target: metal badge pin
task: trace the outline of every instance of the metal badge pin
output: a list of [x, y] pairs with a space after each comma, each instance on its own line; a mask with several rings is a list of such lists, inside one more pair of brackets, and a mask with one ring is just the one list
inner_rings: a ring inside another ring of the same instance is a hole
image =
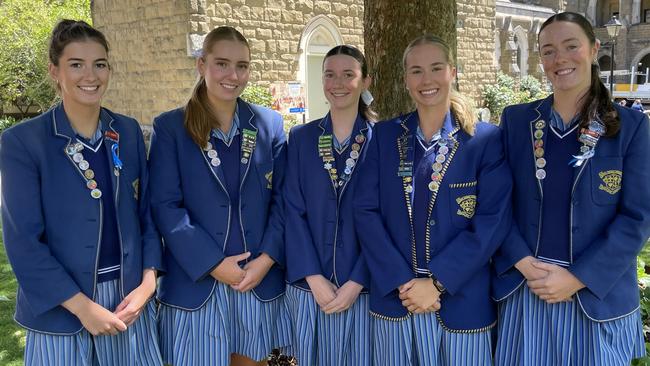
[[100, 190], [96, 188], [91, 190], [91, 196], [96, 199], [97, 199], [101, 198], [102, 194], [101, 190]]
[[80, 163], [84, 158], [82, 154], [77, 152], [72, 155], [73, 162], [74, 161], [76, 163]]
[[216, 157], [212, 159], [211, 160], [210, 162], [212, 166], [217, 167], [221, 164], [221, 160], [217, 157]]
[[207, 151], [207, 156], [211, 159], [213, 159], [217, 157], [218, 155], [217, 151], [212, 149]]
[[78, 164], [80, 169], [84, 171], [88, 169], [89, 168], [89, 164], [88, 161], [84, 160], [81, 160]]
[[84, 175], [86, 179], [93, 179], [95, 175], [94, 171], [92, 169], [88, 169], [84, 171]]

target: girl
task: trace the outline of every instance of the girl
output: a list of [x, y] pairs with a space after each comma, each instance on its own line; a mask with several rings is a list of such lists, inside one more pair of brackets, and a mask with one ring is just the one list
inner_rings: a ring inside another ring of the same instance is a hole
[[511, 188], [509, 171], [503, 159], [500, 130], [486, 123], [477, 123], [471, 108], [452, 88], [456, 73], [450, 48], [438, 37], [424, 35], [413, 40], [404, 51], [403, 62], [406, 86], [416, 106], [416, 111], [376, 125], [368, 150], [366, 160], [358, 173], [360, 186], [355, 199], [355, 223], [371, 277], [370, 308], [373, 317], [374, 361], [376, 365], [491, 365], [490, 329], [495, 325], [495, 308], [489, 296], [489, 258], [505, 235], [509, 224], [510, 207], [507, 201]]
[[565, 12], [550, 17], [542, 26], [538, 38], [539, 48], [545, 72], [553, 87], [553, 95], [543, 100], [506, 108], [502, 117], [507, 159], [515, 178], [513, 201], [515, 220], [506, 240], [494, 259], [496, 274], [494, 285], [495, 298], [501, 301], [496, 363], [500, 365], [630, 365], [630, 359], [644, 355], [644, 344], [639, 312], [639, 295], [636, 278], [636, 257], [650, 233], [650, 191], [646, 188], [650, 173], [650, 133], [647, 117], [612, 102], [606, 88], [599, 79], [598, 65], [594, 61], [600, 47], [590, 23], [580, 14]]
[[286, 217], [287, 278], [290, 283], [287, 287], [287, 302], [295, 332], [293, 344], [300, 365], [371, 365], [367, 290], [369, 279], [364, 259], [360, 255], [360, 249], [354, 228], [352, 202], [357, 190], [357, 168], [364, 159], [375, 115], [366, 103], [369, 94], [367, 90], [371, 82], [363, 53], [351, 46], [343, 45], [334, 47], [326, 54], [323, 65], [323, 91], [330, 105], [330, 112], [323, 118], [292, 129], [288, 151], [288, 165], [284, 194]]
[[20, 124], [3, 133], [0, 154], [2, 173], [2, 217], [5, 247], [19, 284], [15, 320], [26, 329], [25, 365], [161, 365], [161, 359], [157, 344], [153, 301], [149, 301], [155, 289], [157, 271], [161, 269], [161, 244], [150, 217], [145, 149], [142, 133], [137, 121], [101, 107], [101, 99], [109, 82], [108, 44], [103, 34], [82, 21], [62, 20], [53, 30], [49, 51], [49, 73], [56, 83], [62, 102], [40, 116]]
[[155, 119], [150, 155], [150, 173], [156, 184], [152, 189], [152, 208], [155, 221], [164, 239], [167, 272], [161, 281], [158, 297], [162, 304], [160, 311], [161, 348], [165, 362], [175, 365], [241, 365], [255, 364], [267, 356], [277, 342], [274, 326], [284, 290], [283, 272], [279, 267], [284, 261], [282, 208], [279, 194], [282, 181], [285, 140], [281, 116], [271, 110], [247, 103], [238, 98], [245, 88], [249, 78], [250, 50], [246, 39], [233, 27], [220, 27], [211, 31], [204, 40], [202, 56], [196, 60], [200, 76], [187, 106], [164, 113]]

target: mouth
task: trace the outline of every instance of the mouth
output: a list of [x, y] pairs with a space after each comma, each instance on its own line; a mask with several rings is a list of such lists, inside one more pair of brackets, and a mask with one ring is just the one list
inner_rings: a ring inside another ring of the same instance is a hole
[[333, 93], [329, 93], [333, 96], [338, 98], [339, 97], [344, 97], [348, 95], [349, 95], [349, 93], [345, 93], [341, 92], [337, 93], [331, 92]]
[[419, 93], [425, 97], [430, 97], [435, 95], [439, 92], [439, 88], [434, 88], [436, 89], [432, 89], [420, 90]]
[[84, 91], [89, 92], [93, 92], [98, 90], [99, 89], [99, 85], [94, 85], [96, 86], [78, 86], [78, 88]]
[[224, 88], [226, 89], [233, 90], [237, 89], [238, 85], [233, 84], [221, 83], [220, 85]]
[[574, 72], [575, 70], [575, 68], [570, 68], [566, 69], [562, 69], [555, 72], [555, 74], [559, 76], [563, 76], [568, 75]]

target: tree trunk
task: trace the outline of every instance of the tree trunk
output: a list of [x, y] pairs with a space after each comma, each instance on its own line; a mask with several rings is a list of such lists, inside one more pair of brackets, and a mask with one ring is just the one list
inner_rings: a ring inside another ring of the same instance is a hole
[[429, 0], [407, 1], [383, 0], [364, 0], [364, 46], [370, 74], [373, 78], [373, 83], [370, 89], [376, 101], [373, 106], [383, 120], [412, 110], [414, 107], [404, 85], [402, 54], [409, 42], [421, 34], [430, 33], [440, 37], [447, 42], [456, 54], [456, 19], [457, 11], [456, 0]]

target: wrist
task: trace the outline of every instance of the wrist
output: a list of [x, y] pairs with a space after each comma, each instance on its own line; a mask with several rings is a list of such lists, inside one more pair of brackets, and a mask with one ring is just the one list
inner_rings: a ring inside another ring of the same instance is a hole
[[435, 276], [431, 275], [431, 277], [430, 277], [434, 286], [439, 293], [442, 294], [446, 292], [446, 288], [445, 287]]

